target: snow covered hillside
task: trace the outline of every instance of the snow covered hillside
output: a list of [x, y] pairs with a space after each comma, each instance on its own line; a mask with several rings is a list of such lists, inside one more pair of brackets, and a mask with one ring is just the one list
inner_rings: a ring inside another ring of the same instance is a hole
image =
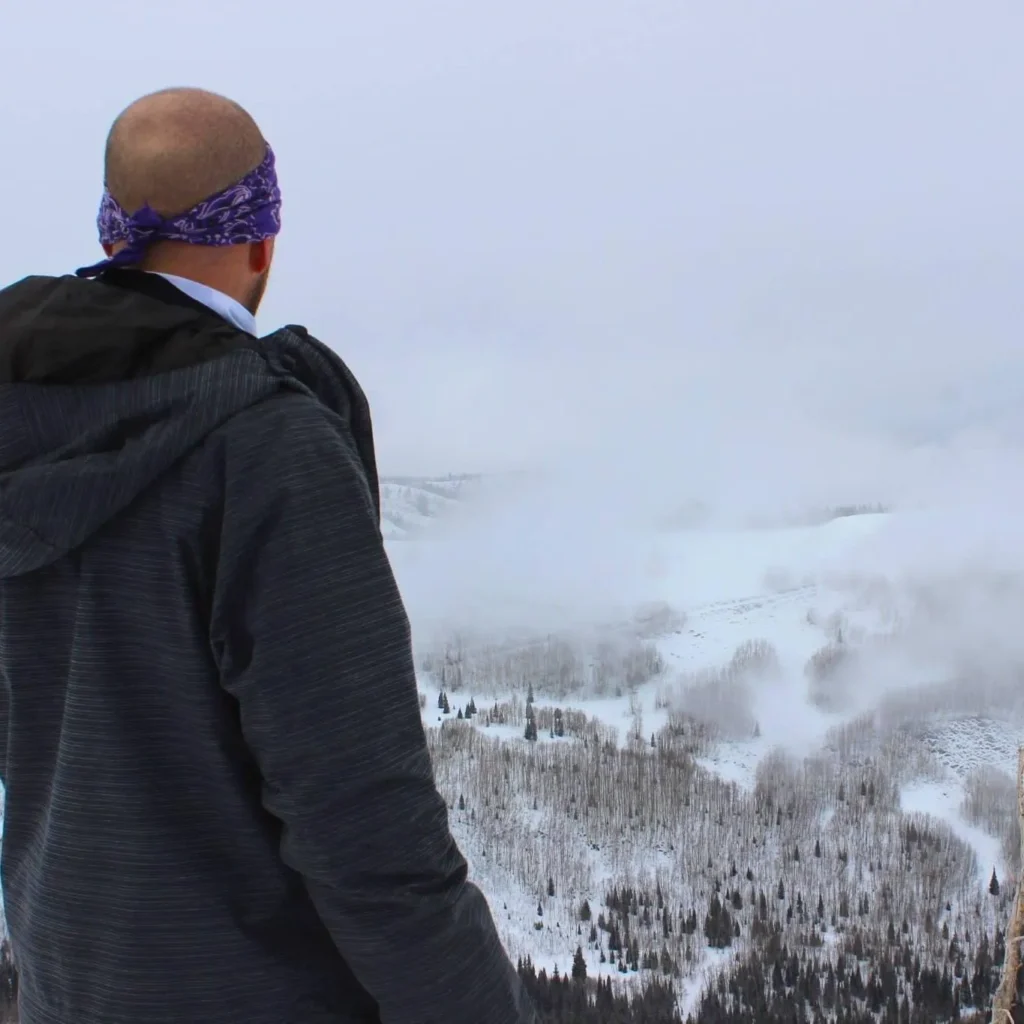
[[381, 480], [382, 526], [385, 538], [392, 540], [409, 538], [418, 534], [425, 528], [452, 511], [473, 489], [479, 478], [468, 476], [448, 476], [444, 477], [386, 477]]
[[[1024, 651], [993, 641], [974, 616], [992, 600], [1004, 609], [1016, 599], [1016, 582], [980, 571], [970, 578], [919, 575], [890, 549], [902, 526], [896, 516], [854, 515], [799, 529], [689, 530], [633, 538], [643, 593], [632, 589], [633, 612], [613, 620], [563, 622], [547, 631], [453, 616], [445, 628], [418, 603], [430, 588], [414, 550], [394, 551], [395, 567], [413, 613], [423, 709], [439, 784], [450, 803], [453, 826], [513, 954], [564, 974], [580, 949], [588, 972], [636, 986], [653, 977], [673, 979], [682, 1011], [711, 1019], [727, 1003], [713, 981], [770, 966], [783, 948], [822, 976], [857, 965], [868, 994], [844, 999], [897, 1007], [903, 996], [930, 1020], [952, 1019], [952, 1008], [984, 1005], [1002, 952], [999, 931], [1018, 866], [1012, 779], [1017, 743], [1024, 739], [1024, 703], [1017, 696]], [[934, 969], [936, 995], [922, 995], [922, 977]]]

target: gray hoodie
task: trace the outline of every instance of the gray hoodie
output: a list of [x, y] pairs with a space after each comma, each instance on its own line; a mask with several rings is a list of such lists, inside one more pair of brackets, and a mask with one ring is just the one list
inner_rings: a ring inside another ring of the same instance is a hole
[[372, 435], [366, 399], [341, 360], [296, 327], [255, 342], [154, 275], [115, 270], [99, 281], [31, 277], [0, 293], [0, 765], [6, 793], [1, 879], [25, 1024], [523, 1024], [535, 1018], [449, 830], [447, 810], [434, 785], [417, 699], [408, 622], [381, 540]]

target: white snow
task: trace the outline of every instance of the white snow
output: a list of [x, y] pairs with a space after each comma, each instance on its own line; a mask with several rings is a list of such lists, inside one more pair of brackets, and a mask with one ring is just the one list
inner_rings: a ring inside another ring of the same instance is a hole
[[680, 1012], [683, 1020], [688, 1019], [689, 1015], [697, 1012], [702, 994], [716, 981], [719, 972], [729, 964], [733, 957], [729, 951], [707, 948], [702, 961], [697, 967], [682, 983], [679, 1004]]
[[953, 778], [945, 782], [916, 782], [903, 787], [900, 793], [901, 808], [906, 812], [929, 815], [947, 824], [957, 836], [973, 849], [977, 858], [979, 883], [987, 885], [994, 868], [1000, 878], [1006, 873], [998, 840], [981, 829], [965, 821], [959, 810], [963, 797], [963, 787]]
[[[902, 620], [905, 579], [887, 578], [878, 557], [872, 557], [870, 578], [857, 576], [858, 552], [885, 548], [876, 539], [890, 529], [892, 516], [863, 514], [814, 526], [753, 530], [687, 530], [633, 537], [634, 579], [644, 578], [646, 600], [663, 602], [687, 614], [684, 628], [655, 640], [667, 666], [663, 676], [619, 697], [588, 698], [576, 694], [558, 702], [539, 693], [535, 705], [579, 709], [617, 731], [620, 744], [638, 723], [646, 740], [668, 722], [668, 712], [656, 704], [666, 685], [686, 685], [698, 672], [722, 669], [744, 642], [761, 639], [770, 643], [778, 658], [778, 670], [749, 680], [750, 708], [759, 730], [757, 737], [718, 743], [711, 753], [698, 759], [700, 766], [745, 789], [753, 787], [758, 766], [768, 753], [780, 747], [799, 758], [819, 751], [829, 730], [874, 707], [894, 688], [908, 689], [934, 681], [935, 665], [912, 654], [856, 681], [845, 707], [825, 712], [810, 701], [806, 665], [811, 655], [837, 638], [855, 646], [892, 633]], [[986, 885], [994, 867], [1002, 878], [1005, 872], [998, 840], [961, 817], [962, 777], [982, 763], [1011, 769], [1022, 728], [971, 718], [949, 722], [938, 717], [929, 741], [932, 753], [944, 767], [945, 777], [915, 779], [901, 786], [900, 799], [904, 811], [929, 815], [943, 822], [976, 853], [979, 885]], [[545, 952], [553, 948], [572, 950], [578, 945], [572, 909], [545, 917], [543, 934], [533, 930], [537, 896], [517, 891], [472, 850], [471, 832], [460, 825], [455, 832], [470, 853], [474, 875], [491, 897], [514, 955], [529, 952], [538, 968], [570, 970], [572, 957]], [[696, 1006], [701, 991], [732, 954], [710, 950], [681, 986], [684, 1015]], [[409, 543], [397, 565], [403, 590], [420, 598], [430, 590], [421, 577], [411, 589], [404, 573], [416, 573], [416, 542]], [[445, 717], [437, 709], [437, 687], [425, 678], [420, 685], [426, 696], [424, 723], [431, 727]], [[487, 734], [507, 742], [526, 743], [521, 726], [489, 726]], [[588, 973], [621, 977], [613, 964], [600, 965], [588, 949]], [[451, 695], [452, 716], [471, 694]], [[595, 878], [606, 870], [598, 854], [594, 854]], [[566, 925], [554, 944], [547, 929]], [[515, 605], [515, 596], [503, 593], [501, 599]], [[542, 729], [537, 742], [552, 742]], [[484, 586], [470, 588], [477, 600]], [[488, 702], [475, 694], [481, 711]], [[833, 814], [823, 813], [823, 829]]]

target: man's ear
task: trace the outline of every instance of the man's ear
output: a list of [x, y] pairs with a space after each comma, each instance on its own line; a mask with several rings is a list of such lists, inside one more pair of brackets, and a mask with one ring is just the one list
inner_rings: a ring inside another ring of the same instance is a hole
[[274, 244], [273, 237], [256, 242], [249, 243], [249, 269], [255, 274], [262, 274], [269, 268], [273, 254]]

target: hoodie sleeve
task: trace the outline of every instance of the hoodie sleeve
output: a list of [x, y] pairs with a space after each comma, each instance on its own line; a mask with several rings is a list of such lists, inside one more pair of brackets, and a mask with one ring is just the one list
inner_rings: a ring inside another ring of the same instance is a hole
[[450, 832], [446, 806], [435, 786], [418, 701], [408, 621], [383, 545], [371, 495], [355, 443], [343, 420], [309, 397], [291, 395], [271, 401], [235, 435], [225, 454], [225, 501], [212, 624], [223, 686], [239, 701], [242, 732], [262, 772], [264, 807], [282, 823], [282, 859], [303, 877], [320, 916], [358, 981], [379, 1004], [381, 1024], [531, 1024], [535, 1019], [517, 975], [500, 942], [485, 898], [467, 879], [467, 866]]

